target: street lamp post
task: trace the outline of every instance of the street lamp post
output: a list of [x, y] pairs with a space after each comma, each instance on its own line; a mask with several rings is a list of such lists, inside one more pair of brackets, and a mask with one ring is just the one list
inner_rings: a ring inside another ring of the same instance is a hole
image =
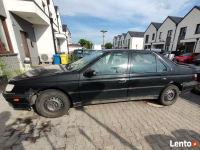
[[101, 30], [103, 31], [99, 31], [103, 33], [103, 49], [105, 49], [104, 41], [105, 33], [108, 31], [105, 30]]

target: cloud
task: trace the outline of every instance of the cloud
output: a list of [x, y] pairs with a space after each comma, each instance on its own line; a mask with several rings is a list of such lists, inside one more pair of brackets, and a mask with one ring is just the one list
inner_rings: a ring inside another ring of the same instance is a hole
[[130, 27], [129, 31], [139, 31], [143, 32], [147, 29], [146, 28], [142, 26], [139, 26], [131, 28]]
[[107, 20], [117, 21], [128, 22], [137, 22], [141, 24], [145, 24], [149, 23], [153, 21], [162, 22], [168, 15], [172, 15], [177, 14], [192, 4], [195, 0], [122, 0], [109, 0], [111, 1], [105, 0], [83, 0], [85, 1], [79, 0], [54, 0], [54, 3], [59, 6], [59, 10], [61, 14], [61, 15], [72, 16], [86, 16], [95, 17]]

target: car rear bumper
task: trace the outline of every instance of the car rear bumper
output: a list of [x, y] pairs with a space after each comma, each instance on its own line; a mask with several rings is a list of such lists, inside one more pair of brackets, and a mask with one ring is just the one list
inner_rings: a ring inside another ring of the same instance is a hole
[[[6, 93], [4, 90], [3, 95], [3, 96], [7, 102], [8, 102], [10, 106], [17, 110], [30, 110], [31, 108], [31, 99], [32, 95], [30, 94], [20, 94], [10, 93]], [[14, 101], [14, 99], [19, 99], [19, 101]]]
[[181, 94], [191, 91], [198, 83], [197, 81], [190, 81], [192, 82], [183, 83], [182, 88], [183, 86]]

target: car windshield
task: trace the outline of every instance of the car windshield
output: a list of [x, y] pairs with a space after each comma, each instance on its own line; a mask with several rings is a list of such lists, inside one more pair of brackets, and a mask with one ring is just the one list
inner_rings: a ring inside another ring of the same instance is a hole
[[78, 71], [85, 67], [87, 65], [100, 56], [105, 52], [102, 51], [97, 51], [93, 53], [92, 54], [81, 59], [71, 64], [70, 65], [68, 70], [73, 71]]
[[186, 53], [181, 55], [179, 56], [189, 56], [193, 53]]

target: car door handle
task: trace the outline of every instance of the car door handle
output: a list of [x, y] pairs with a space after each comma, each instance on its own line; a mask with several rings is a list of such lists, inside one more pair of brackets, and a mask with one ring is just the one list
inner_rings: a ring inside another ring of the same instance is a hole
[[120, 78], [119, 83], [125, 83], [126, 81], [126, 79], [121, 79]]
[[167, 78], [163, 78], [160, 80], [167, 80]]

